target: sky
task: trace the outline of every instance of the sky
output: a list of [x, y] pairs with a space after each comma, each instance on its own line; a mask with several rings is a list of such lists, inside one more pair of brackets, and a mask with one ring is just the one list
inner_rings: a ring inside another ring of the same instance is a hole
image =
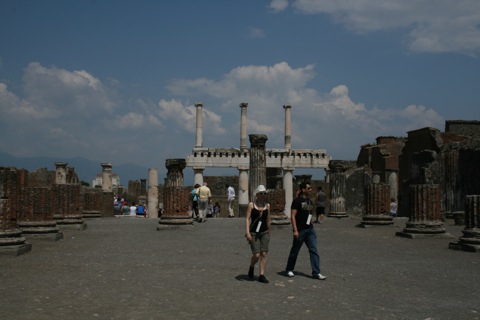
[[238, 148], [240, 144], [240, 103], [247, 103], [247, 134], [267, 134], [267, 148], [282, 148], [284, 144], [284, 104], [292, 105], [292, 149], [324, 149], [334, 159], [355, 161], [362, 145], [373, 144], [378, 136], [406, 137], [408, 131], [430, 126], [444, 131], [446, 120], [480, 120], [480, 1], [476, 0], [228, 0], [149, 0], [1, 0], [0, 5], [0, 150], [18, 157], [81, 157], [114, 165], [130, 163], [165, 171], [165, 159], [187, 158], [196, 143], [195, 102], [203, 102], [203, 147]]

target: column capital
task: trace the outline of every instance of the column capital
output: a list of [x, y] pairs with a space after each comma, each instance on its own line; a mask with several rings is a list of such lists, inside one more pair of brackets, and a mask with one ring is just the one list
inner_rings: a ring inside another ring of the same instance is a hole
[[290, 109], [293, 107], [289, 104], [285, 104], [284, 106], [283, 104], [283, 108], [286, 109]]
[[204, 107], [203, 106], [203, 103], [201, 102], [196, 102], [195, 105], [195, 107], [200, 108]]
[[248, 103], [246, 103], [242, 102], [244, 103], [240, 103], [239, 107], [242, 108], [247, 108], [248, 107]]

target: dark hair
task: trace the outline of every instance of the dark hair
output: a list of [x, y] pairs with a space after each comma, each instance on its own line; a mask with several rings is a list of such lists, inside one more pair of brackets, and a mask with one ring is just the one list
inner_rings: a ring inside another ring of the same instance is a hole
[[194, 188], [199, 188], [201, 186], [198, 184], [199, 183], [195, 184]]
[[310, 184], [310, 182], [304, 182], [300, 183], [300, 190], [305, 189], [307, 189], [307, 184]]

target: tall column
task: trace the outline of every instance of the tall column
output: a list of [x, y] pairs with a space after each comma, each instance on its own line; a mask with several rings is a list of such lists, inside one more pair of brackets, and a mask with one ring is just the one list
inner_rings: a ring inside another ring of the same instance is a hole
[[101, 163], [102, 169], [102, 189], [105, 193], [106, 192], [112, 191], [112, 167], [111, 163]]
[[203, 145], [202, 138], [202, 134], [203, 122], [202, 115], [203, 103], [199, 102], [197, 102], [196, 104], [195, 102], [196, 112], [196, 142], [195, 147], [200, 149]]
[[147, 194], [147, 190], [146, 185], [147, 179], [140, 179], [140, 195], [142, 196], [146, 196]]
[[287, 149], [291, 149], [291, 105], [284, 105], [283, 107], [285, 110], [285, 144], [284, 148]]
[[54, 162], [54, 164], [56, 168], [55, 179], [55, 183], [58, 184], [64, 184], [66, 183], [67, 171], [67, 167], [68, 163], [66, 162]]
[[365, 207], [366, 205], [365, 212], [362, 218], [362, 221], [359, 227], [373, 226], [386, 225], [393, 225], [393, 217], [389, 215], [390, 199], [390, 185], [383, 183], [374, 183], [367, 185]]
[[431, 237], [451, 237], [444, 229], [440, 209], [441, 204], [440, 193], [440, 186], [436, 184], [414, 184], [409, 186], [409, 220], [406, 224], [406, 226], [402, 232], [397, 232], [396, 235], [398, 236], [410, 238]]
[[147, 206], [148, 217], [154, 219], [158, 218], [158, 205], [159, 201], [158, 196], [159, 196], [158, 191], [158, 170], [155, 168], [149, 168], [148, 171], [148, 208]]
[[251, 147], [250, 148], [250, 160], [249, 191], [249, 199], [254, 199], [253, 191], [261, 184], [266, 186], [266, 142], [268, 139], [266, 135], [260, 134], [252, 134], [249, 135]]
[[183, 170], [186, 166], [186, 162], [185, 159], [166, 159], [166, 166], [168, 170], [163, 193], [163, 207], [164, 211], [157, 227], [157, 231], [162, 228], [183, 225], [189, 225], [193, 224], [193, 221], [189, 214], [190, 202], [190, 188], [183, 187]]
[[459, 238], [459, 241], [450, 243], [449, 246], [450, 249], [461, 250], [471, 252], [480, 252], [480, 195], [466, 195], [465, 198], [465, 228], [462, 230], [463, 236]]
[[445, 214], [446, 218], [454, 218], [454, 213], [462, 210], [462, 205], [458, 200], [459, 198], [457, 190], [457, 184], [458, 164], [459, 154], [458, 150], [452, 150], [443, 154], [442, 153], [444, 164], [444, 177], [445, 181], [444, 186], [444, 204]]
[[283, 179], [283, 187], [285, 191], [285, 214], [289, 217], [291, 217], [291, 204], [293, 200], [293, 169], [289, 168], [284, 168], [283, 173], [284, 174]]
[[333, 160], [329, 162], [330, 176], [329, 174], [330, 184], [330, 210], [328, 214], [329, 217], [343, 218], [348, 216], [346, 212], [346, 176], [345, 172], [347, 168], [346, 162], [341, 160]]
[[242, 152], [246, 150], [247, 150], [247, 111], [248, 103], [241, 103], [240, 106], [241, 110], [240, 129], [240, 151]]
[[240, 167], [238, 168], [239, 172], [239, 189], [238, 193], [239, 211], [239, 216], [241, 217], [245, 217], [249, 201], [249, 182], [248, 167]]

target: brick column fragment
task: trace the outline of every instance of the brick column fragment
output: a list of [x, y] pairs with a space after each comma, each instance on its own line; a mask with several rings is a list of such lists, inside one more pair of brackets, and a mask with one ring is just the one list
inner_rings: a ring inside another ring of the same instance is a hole
[[440, 208], [441, 205], [440, 186], [436, 184], [417, 184], [409, 186], [409, 212], [410, 210], [409, 220], [406, 224], [406, 226], [402, 232], [397, 232], [396, 235], [402, 237], [411, 238], [432, 237], [447, 238], [452, 237], [444, 230]]
[[148, 171], [148, 217], [154, 219], [158, 218], [158, 206], [159, 202], [158, 183], [158, 170], [155, 168], [149, 168]]
[[14, 168], [0, 167], [0, 254], [17, 256], [31, 250], [32, 245], [26, 242], [26, 238], [22, 236], [22, 231], [17, 226], [17, 213], [19, 210], [21, 184], [22, 176], [22, 172]]
[[53, 216], [53, 212], [51, 204], [52, 194], [52, 189], [45, 187], [23, 187], [21, 194], [21, 209], [18, 216], [17, 225], [22, 231], [22, 235], [28, 238], [57, 241], [63, 238], [63, 234], [59, 230], [56, 222]]
[[448, 248], [452, 249], [480, 253], [480, 195], [467, 195], [465, 198], [465, 227], [463, 231], [462, 229], [463, 236], [459, 238], [459, 241], [450, 243]]
[[369, 184], [366, 189], [365, 202], [366, 206], [365, 214], [363, 215], [361, 224], [359, 225], [360, 227], [373, 226], [378, 226], [393, 225], [393, 217], [389, 215], [390, 197], [390, 185], [383, 183], [376, 183], [374, 184]]
[[167, 176], [163, 192], [163, 207], [164, 211], [158, 223], [157, 230], [166, 227], [176, 227], [184, 225], [192, 225], [193, 221], [189, 213], [189, 204], [190, 188], [184, 187], [183, 184], [183, 170], [186, 166], [186, 162], [185, 159], [166, 159]]
[[74, 228], [80, 230], [84, 230], [87, 226], [82, 214], [83, 210], [83, 200], [81, 192], [81, 186], [78, 184], [57, 184], [53, 186], [52, 207], [57, 224], [61, 229], [68, 228]]
[[103, 191], [99, 189], [88, 189], [83, 192], [83, 210], [82, 214], [84, 218], [90, 219], [95, 218], [101, 218], [102, 215], [101, 212], [103, 204]]

